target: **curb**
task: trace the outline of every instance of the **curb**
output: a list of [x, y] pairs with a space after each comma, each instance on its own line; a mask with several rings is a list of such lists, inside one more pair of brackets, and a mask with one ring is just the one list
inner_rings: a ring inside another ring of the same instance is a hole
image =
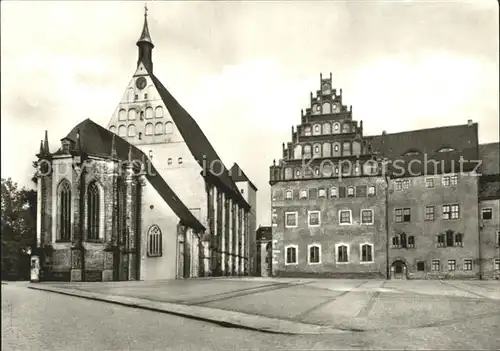
[[225, 327], [239, 328], [256, 331], [276, 334], [309, 335], [332, 334], [344, 333], [349, 331], [339, 329], [267, 317], [254, 315], [238, 312], [198, 306], [190, 306], [172, 303], [161, 302], [157, 302], [145, 299], [98, 293], [82, 291], [75, 289], [68, 289], [51, 287], [33, 286], [27, 286], [30, 289], [55, 293], [98, 301], [106, 302], [131, 307], [170, 314], [216, 324]]

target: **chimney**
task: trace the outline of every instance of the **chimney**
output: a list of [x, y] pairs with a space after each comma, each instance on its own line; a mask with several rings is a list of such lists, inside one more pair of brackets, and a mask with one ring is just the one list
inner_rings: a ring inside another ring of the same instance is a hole
[[473, 120], [472, 119], [468, 119], [467, 123], [469, 127], [473, 125]]

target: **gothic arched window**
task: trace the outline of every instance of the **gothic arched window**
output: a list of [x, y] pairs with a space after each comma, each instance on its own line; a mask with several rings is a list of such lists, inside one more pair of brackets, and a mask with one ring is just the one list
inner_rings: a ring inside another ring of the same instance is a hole
[[146, 110], [145, 118], [148, 119], [154, 118], [153, 117], [153, 111], [152, 107], [147, 107]]
[[147, 251], [147, 255], [150, 257], [155, 257], [162, 256], [162, 234], [160, 228], [156, 225], [152, 225], [149, 230], [148, 232]]
[[90, 240], [99, 240], [100, 224], [100, 191], [98, 186], [95, 181], [90, 183], [87, 189], [87, 238]]
[[145, 135], [153, 135], [153, 124], [151, 123], [147, 123], [145, 126]]
[[61, 241], [71, 241], [71, 186], [68, 180], [64, 180], [59, 184], [58, 198], [58, 202], [59, 208], [58, 212], [59, 216], [59, 234], [57, 239]]

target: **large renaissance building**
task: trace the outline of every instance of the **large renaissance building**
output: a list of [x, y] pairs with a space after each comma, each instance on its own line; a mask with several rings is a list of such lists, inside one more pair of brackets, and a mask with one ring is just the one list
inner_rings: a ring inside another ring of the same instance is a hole
[[150, 280], [188, 277], [249, 274], [249, 257], [253, 255], [255, 238], [256, 188], [236, 163], [228, 170], [194, 119], [171, 94], [154, 74], [152, 56], [154, 47], [145, 13], [143, 30], [137, 43], [138, 55], [136, 68], [106, 128], [88, 119], [75, 126], [61, 141], [61, 146], [55, 151], [50, 150], [46, 134], [38, 155], [38, 182], [37, 249], [35, 253], [40, 259], [42, 280]]
[[291, 130], [291, 142], [283, 143], [281, 159], [270, 167], [270, 184], [272, 188], [272, 226], [273, 252], [272, 273], [276, 276], [301, 276], [435, 278], [469, 277], [474, 278], [498, 278], [500, 274], [500, 190], [499, 143], [480, 145], [478, 139], [478, 125], [470, 120], [466, 124], [371, 136], [364, 135], [362, 123], [353, 119], [352, 107], [344, 106], [342, 90], [333, 89], [331, 73], [329, 78], [320, 77], [320, 89], [310, 95], [310, 106], [302, 112], [300, 124]]

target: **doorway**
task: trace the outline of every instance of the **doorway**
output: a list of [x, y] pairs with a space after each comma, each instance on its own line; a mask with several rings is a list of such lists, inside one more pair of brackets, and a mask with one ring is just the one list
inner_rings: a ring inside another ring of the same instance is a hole
[[393, 279], [407, 279], [407, 266], [405, 262], [401, 260], [398, 260], [393, 262], [391, 269], [391, 274]]

